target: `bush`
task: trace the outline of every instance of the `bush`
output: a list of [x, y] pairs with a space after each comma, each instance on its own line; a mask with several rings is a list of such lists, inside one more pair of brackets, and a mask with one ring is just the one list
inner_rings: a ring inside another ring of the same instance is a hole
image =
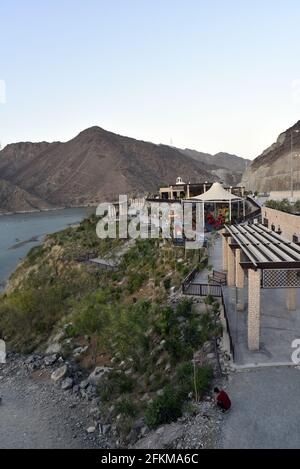
[[147, 277], [145, 273], [139, 272], [131, 272], [128, 279], [128, 283], [127, 287], [130, 294], [132, 294], [139, 290], [145, 281]]
[[191, 312], [192, 312], [192, 305], [193, 303], [191, 299], [186, 299], [186, 298], [179, 302], [176, 308], [176, 312], [177, 316], [189, 317]]
[[172, 363], [174, 364], [184, 356], [184, 347], [182, 341], [177, 337], [171, 337], [166, 339], [165, 349], [167, 350], [170, 356]]
[[211, 381], [213, 377], [213, 369], [211, 365], [207, 365], [200, 367], [196, 368], [196, 386], [198, 395], [198, 399], [199, 397], [203, 397], [203, 394], [208, 390], [211, 383]]
[[116, 412], [123, 415], [127, 417], [135, 417], [138, 413], [138, 409], [135, 403], [128, 397], [124, 397], [121, 401], [116, 404]]
[[206, 365], [201, 367], [196, 367], [195, 376], [194, 375], [194, 366], [191, 361], [188, 362], [184, 362], [177, 367], [176, 374], [177, 385], [179, 386], [182, 393], [186, 398], [191, 391], [195, 396], [195, 386], [196, 386], [198, 398], [203, 396], [203, 395], [209, 388], [211, 381], [213, 377], [213, 369], [210, 365]]
[[164, 287], [166, 291], [170, 290], [171, 286], [171, 280], [170, 278], [166, 278], [163, 283], [164, 283]]
[[178, 419], [182, 414], [182, 409], [184, 400], [182, 394], [174, 389], [170, 386], [166, 386], [162, 395], [155, 398], [152, 403], [148, 405], [145, 416], [147, 425], [152, 429], [157, 427], [163, 424], [170, 423]]
[[204, 299], [204, 303], [208, 305], [212, 305], [214, 302], [215, 301], [212, 295], [210, 294]]
[[115, 371], [110, 372], [112, 373], [107, 374], [103, 380], [101, 380], [98, 390], [100, 396], [102, 400], [106, 402], [118, 396], [132, 392], [135, 386], [135, 381], [124, 373], [118, 373]]

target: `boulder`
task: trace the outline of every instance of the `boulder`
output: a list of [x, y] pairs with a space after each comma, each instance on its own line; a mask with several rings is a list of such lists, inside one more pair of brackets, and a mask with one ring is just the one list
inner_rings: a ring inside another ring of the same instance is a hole
[[100, 367], [96, 367], [94, 371], [89, 375], [88, 379], [88, 383], [93, 386], [97, 386], [99, 382], [100, 382], [104, 375], [111, 371], [111, 368], [110, 368], [103, 366], [98, 366]]
[[49, 355], [44, 358], [44, 362], [45, 366], [50, 366], [54, 364], [57, 360], [57, 355], [55, 354], [51, 354], [53, 355]]
[[[150, 434], [138, 441], [138, 443], [133, 447], [136, 449], [149, 449], [147, 448], [156, 449], [171, 449], [176, 447], [176, 443], [183, 437], [185, 431], [185, 427], [183, 425], [176, 423], [171, 423], [173, 424], [163, 426], [159, 428], [154, 432], [148, 433]], [[144, 430], [147, 431], [147, 429]]]
[[90, 434], [94, 433], [96, 431], [96, 427], [94, 426], [92, 426], [87, 429], [87, 433]]
[[78, 347], [73, 350], [73, 354], [74, 358], [78, 357], [85, 353], [88, 349], [88, 346], [84, 346], [86, 347]]
[[61, 386], [62, 390], [68, 390], [72, 388], [73, 386], [73, 379], [71, 378], [65, 378], [62, 382]]
[[46, 350], [46, 354], [57, 354], [61, 352], [62, 347], [60, 343], [56, 342], [49, 345]]
[[77, 383], [76, 385], [74, 385], [72, 390], [74, 394], [75, 394], [79, 393], [80, 389], [80, 387]]
[[207, 358], [208, 360], [212, 360], [215, 359], [215, 353], [209, 353], [208, 355], [207, 353]]
[[63, 366], [57, 369], [52, 373], [51, 378], [55, 383], [59, 381], [65, 377], [68, 371], [68, 369], [67, 365], [63, 365]]
[[89, 386], [89, 382], [86, 378], [86, 380], [81, 381], [79, 387], [80, 385], [80, 389], [84, 390]]
[[58, 333], [49, 339], [48, 344], [48, 346], [46, 350], [46, 354], [57, 354], [61, 352], [61, 343], [60, 343], [65, 336], [65, 331], [59, 331]]
[[107, 435], [111, 430], [111, 425], [107, 424], [103, 424], [105, 425], [101, 425], [100, 428], [100, 434], [105, 435]]

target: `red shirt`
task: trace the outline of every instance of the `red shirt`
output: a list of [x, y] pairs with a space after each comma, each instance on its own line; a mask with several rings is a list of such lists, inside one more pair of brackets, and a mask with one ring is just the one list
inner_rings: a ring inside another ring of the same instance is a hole
[[222, 403], [223, 407], [227, 410], [230, 409], [231, 405], [231, 402], [229, 397], [227, 393], [223, 390], [221, 390], [219, 394], [217, 396], [217, 401], [218, 403]]

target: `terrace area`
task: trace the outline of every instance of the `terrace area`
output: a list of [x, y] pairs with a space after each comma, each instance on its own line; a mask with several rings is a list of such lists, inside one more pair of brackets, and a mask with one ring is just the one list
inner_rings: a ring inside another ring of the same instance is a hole
[[[230, 335], [234, 352], [234, 365], [243, 367], [282, 364], [293, 364], [291, 357], [293, 352], [292, 343], [295, 339], [300, 339], [300, 290], [296, 288], [260, 288], [260, 322], [258, 331], [259, 346], [254, 350], [249, 350], [249, 301], [248, 297], [249, 287], [249, 279], [248, 270], [245, 271], [243, 288], [235, 285], [217, 286], [217, 297], [221, 289], [227, 317]], [[221, 236], [217, 236], [211, 244], [209, 255], [209, 263], [216, 271], [224, 271], [223, 260], [223, 249]], [[190, 294], [198, 294], [196, 284], [208, 285], [211, 272], [206, 269], [197, 274], [192, 281]], [[214, 294], [213, 288], [202, 293], [209, 293]], [[296, 278], [298, 278], [296, 270]]]

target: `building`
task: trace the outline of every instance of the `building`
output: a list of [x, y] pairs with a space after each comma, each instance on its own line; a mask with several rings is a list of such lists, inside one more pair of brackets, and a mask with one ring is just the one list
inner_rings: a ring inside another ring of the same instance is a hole
[[263, 206], [262, 209], [262, 221], [264, 226], [282, 235], [282, 236], [295, 243], [300, 243], [300, 216], [295, 214], [285, 212], [267, 207]]
[[[159, 191], [159, 199], [164, 200], [170, 200], [187, 199], [198, 196], [206, 192], [212, 187], [213, 183], [212, 182], [190, 183], [192, 182], [185, 183], [180, 176], [176, 179], [176, 183], [167, 187], [161, 187]], [[239, 197], [245, 197], [245, 187], [224, 187], [224, 189], [235, 195]]]
[[212, 231], [216, 229], [220, 229], [225, 223], [237, 222], [245, 219], [246, 211], [246, 203], [245, 199], [236, 195], [230, 191], [225, 189], [219, 182], [215, 182], [207, 191], [197, 196], [188, 198], [183, 201], [184, 207], [191, 203], [194, 207], [198, 204], [202, 204], [203, 221], [203, 225], [206, 232]]

